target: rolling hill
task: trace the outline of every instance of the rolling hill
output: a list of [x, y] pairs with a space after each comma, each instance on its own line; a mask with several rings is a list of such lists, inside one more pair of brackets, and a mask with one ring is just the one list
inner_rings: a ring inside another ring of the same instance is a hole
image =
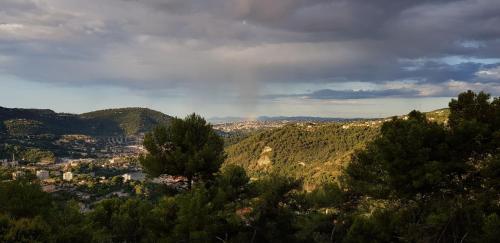
[[350, 159], [350, 155], [356, 150], [378, 135], [380, 125], [365, 125], [346, 127], [343, 123], [311, 124], [302, 124], [288, 125], [281, 128], [259, 132], [252, 135], [235, 144], [228, 146], [226, 150], [228, 157], [225, 164], [236, 164], [245, 168], [251, 176], [257, 177], [268, 172], [275, 171], [295, 177], [304, 179], [305, 186], [311, 188], [323, 182], [334, 180], [340, 173], [341, 169]]
[[160, 112], [145, 108], [121, 108], [119, 109], [110, 109], [102, 110], [81, 114], [80, 117], [84, 120], [88, 121], [96, 128], [104, 128], [108, 126], [112, 129], [118, 128], [118, 130], [126, 135], [130, 135], [147, 132], [156, 126], [162, 124], [166, 124], [170, 121], [171, 117]]
[[160, 112], [144, 108], [132, 108], [110, 109], [86, 113], [80, 115], [63, 113], [57, 113], [51, 110], [6, 108], [0, 106], [0, 135], [13, 137], [30, 135], [51, 134], [57, 135], [70, 134], [81, 134], [95, 136], [105, 136], [132, 135], [148, 131], [157, 125], [168, 123], [171, 117]]
[[[226, 147], [227, 159], [225, 164], [236, 164], [245, 168], [251, 176], [256, 177], [274, 171], [298, 178], [303, 179], [305, 188], [310, 189], [325, 182], [335, 180], [341, 173], [342, 169], [351, 159], [351, 155], [358, 149], [364, 146], [378, 135], [382, 124], [390, 118], [385, 119], [363, 120], [348, 122], [322, 123], [300, 123], [288, 125], [280, 128], [252, 133], [239, 141]], [[428, 119], [440, 123], [445, 123], [449, 114], [449, 109], [441, 109], [425, 113]]]

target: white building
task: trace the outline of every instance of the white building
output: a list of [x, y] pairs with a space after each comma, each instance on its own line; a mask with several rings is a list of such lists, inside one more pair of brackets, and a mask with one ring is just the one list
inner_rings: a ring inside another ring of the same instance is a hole
[[13, 172], [12, 175], [13, 180], [19, 179], [20, 178], [26, 174], [22, 171], [15, 171], [17, 172]]
[[0, 160], [0, 161], [2, 165], [2, 166], [7, 167], [15, 167], [19, 165], [18, 161], [14, 160], [12, 161], [4, 160]]
[[49, 177], [49, 172], [46, 170], [38, 170], [37, 172], [36, 170], [36, 175], [38, 179], [43, 180], [48, 179]]
[[73, 178], [73, 173], [71, 172], [65, 172], [63, 175], [63, 180], [67, 181], [71, 181]]
[[128, 174], [124, 174], [122, 175], [123, 179], [123, 182], [126, 182], [131, 180], [132, 179], [131, 175], [127, 173]]
[[137, 181], [141, 181], [141, 182], [145, 180], [145, 174], [139, 171], [140, 172], [135, 172], [127, 173], [122, 175], [123, 179], [123, 182], [132, 181], [130, 180]]

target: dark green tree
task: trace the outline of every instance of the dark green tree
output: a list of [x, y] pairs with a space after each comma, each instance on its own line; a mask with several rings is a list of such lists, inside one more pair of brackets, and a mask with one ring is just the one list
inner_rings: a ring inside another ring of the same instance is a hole
[[151, 205], [147, 201], [143, 201], [136, 199], [123, 200], [114, 198], [112, 199], [105, 200], [96, 205], [95, 209], [89, 215], [93, 229], [93, 240], [97, 242], [140, 242], [140, 240], [148, 236], [149, 230], [148, 218], [152, 209]]
[[0, 182], [0, 242], [87, 242], [91, 241], [89, 228], [84, 216], [79, 211], [78, 205], [75, 202], [69, 203], [53, 200], [50, 194], [43, 192], [38, 184], [23, 179], [14, 181]]
[[450, 143], [454, 151], [454, 157], [458, 159], [471, 157], [482, 160], [481, 156], [487, 155], [493, 153], [500, 145], [500, 100], [498, 97], [492, 100], [489, 94], [481, 92], [477, 94], [471, 91], [460, 93], [457, 99], [453, 99], [449, 104], [450, 109], [449, 126], [451, 130]]
[[175, 226], [170, 236], [173, 242], [223, 242], [236, 237], [238, 233], [246, 229], [244, 216], [237, 213], [248, 206], [247, 197], [248, 199], [249, 180], [245, 172], [241, 167], [233, 166], [228, 166], [218, 173], [215, 181], [210, 186], [198, 184], [192, 190], [179, 194], [174, 198], [177, 205]]
[[461, 122], [475, 120], [482, 123], [487, 123], [491, 122], [494, 118], [495, 114], [492, 112], [494, 108], [491, 104], [491, 96], [483, 92], [477, 93], [473, 92], [469, 90], [469, 91], [459, 94], [457, 99], [453, 99], [449, 104], [450, 111], [449, 122], [450, 126], [456, 128]]
[[141, 158], [141, 162], [147, 173], [153, 176], [158, 176], [164, 174], [183, 176], [187, 178], [189, 189], [191, 186], [193, 179], [209, 179], [218, 171], [225, 158], [224, 147], [224, 142], [216, 133], [211, 126], [201, 116], [192, 114], [183, 119], [174, 118], [168, 127], [158, 127], [152, 132], [146, 135], [144, 142], [145, 148], [150, 152]]
[[28, 218], [23, 218], [16, 220], [11, 220], [9, 229], [3, 235], [3, 242], [41, 242], [49, 242], [50, 229], [49, 225], [39, 216], [32, 219]]
[[8, 155], [9, 156], [8, 159], [18, 159], [21, 152], [21, 147], [17, 145], [7, 144], [5, 144], [4, 147], [5, 151]]
[[276, 174], [271, 174], [263, 180], [257, 181], [255, 185], [256, 198], [252, 201], [251, 205], [252, 211], [250, 215], [252, 219], [250, 223], [250, 232], [252, 241], [257, 242], [293, 242], [295, 233], [299, 230], [295, 223], [297, 219], [295, 214], [298, 210], [296, 197], [296, 193], [301, 187], [301, 182], [292, 178], [286, 177]]
[[5, 212], [9, 214], [13, 217], [31, 217], [48, 212], [51, 206], [52, 200], [49, 194], [42, 191], [39, 184], [35, 184], [23, 179], [10, 182], [6, 182], [0, 183], [0, 212]]
[[450, 114], [447, 126], [428, 121], [424, 114], [414, 111], [409, 114], [407, 119], [396, 118], [383, 125], [380, 136], [367, 146], [366, 150], [356, 153], [352, 162], [346, 169], [347, 183], [350, 191], [358, 194], [359, 208], [360, 212], [351, 216], [351, 226], [347, 232], [345, 240], [349, 242], [369, 241], [392, 242], [441, 242], [490, 241], [498, 235], [493, 228], [498, 227], [499, 201], [499, 151], [500, 137], [499, 114], [499, 98], [492, 99], [488, 94], [468, 91], [459, 95], [458, 99], [450, 101]]
[[412, 111], [408, 116], [407, 120], [396, 118], [384, 124], [381, 130], [381, 136], [368, 146], [366, 150], [358, 152], [346, 171], [350, 180], [349, 184], [355, 189], [374, 197], [386, 198], [390, 197], [411, 199], [424, 198], [446, 186], [458, 172], [463, 171], [464, 163], [450, 161], [449, 149], [446, 143], [446, 132], [444, 127], [436, 123], [428, 121], [423, 113]]

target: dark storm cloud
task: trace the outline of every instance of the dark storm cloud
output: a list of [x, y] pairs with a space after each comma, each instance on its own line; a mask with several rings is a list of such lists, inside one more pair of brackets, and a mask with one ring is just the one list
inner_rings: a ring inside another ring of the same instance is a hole
[[420, 81], [427, 83], [440, 83], [445, 81], [454, 80], [469, 80], [471, 81], [477, 79], [476, 74], [479, 70], [496, 66], [497, 65], [490, 65], [478, 63], [470, 62], [466, 62], [453, 65], [448, 64], [440, 62], [432, 61], [426, 61], [414, 67], [406, 67], [406, 71], [399, 73], [400, 76], [397, 76], [392, 79], [402, 79], [406, 78], [423, 79]]
[[371, 1], [361, 0], [280, 0], [273, 1], [258, 0], [237, 0], [233, 5], [235, 13], [238, 18], [256, 22], [265, 26], [271, 26], [277, 28], [283, 28], [299, 32], [312, 33], [329, 33], [331, 37], [343, 37], [343, 38], [364, 36], [372, 38], [380, 37], [376, 33], [382, 31], [391, 20], [396, 19], [404, 11], [413, 7], [429, 3], [440, 4], [452, 1], [425, 1], [403, 0], [399, 1], [387, 0], [375, 0]]
[[264, 97], [273, 99], [280, 98], [298, 97], [306, 99], [330, 100], [345, 99], [358, 99], [377, 98], [400, 97], [415, 97], [419, 96], [419, 91], [411, 89], [397, 89], [375, 90], [342, 90], [322, 89], [309, 93], [290, 95], [269, 95]]
[[[498, 64], [483, 60], [500, 58], [500, 1], [496, 0], [368, 0], [110, 0], [106, 1], [96, 0], [81, 1], [73, 0], [5, 0], [0, 3], [0, 73], [40, 82], [56, 82], [68, 85], [80, 85], [104, 83], [119, 86], [147, 89], [183, 88], [195, 92], [237, 91], [245, 95], [259, 97], [259, 91], [272, 84], [287, 86], [312, 83], [328, 85], [333, 83], [354, 81], [387, 85], [387, 91], [354, 91], [345, 93], [323, 91], [318, 94], [312, 93], [310, 97], [344, 97], [415, 96], [413, 90], [391, 89], [389, 83], [412, 80], [415, 90], [422, 90], [427, 84], [446, 89], [449, 82], [454, 80], [471, 84], [500, 82]], [[449, 57], [454, 57], [463, 61], [448, 62]]]

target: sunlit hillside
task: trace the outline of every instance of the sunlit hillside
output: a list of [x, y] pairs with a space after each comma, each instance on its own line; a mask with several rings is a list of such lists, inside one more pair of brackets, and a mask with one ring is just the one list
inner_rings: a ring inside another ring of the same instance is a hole
[[[353, 152], [361, 148], [378, 135], [382, 124], [392, 118], [365, 120], [349, 122], [317, 123], [299, 123], [265, 131], [255, 132], [237, 142], [230, 140], [231, 144], [226, 149], [228, 156], [226, 164], [236, 164], [244, 167], [255, 178], [270, 172], [278, 172], [304, 180], [305, 188], [309, 190], [323, 183], [336, 180], [350, 160]], [[441, 109], [425, 113], [428, 120], [440, 123], [446, 123], [449, 113], [449, 109]]]

